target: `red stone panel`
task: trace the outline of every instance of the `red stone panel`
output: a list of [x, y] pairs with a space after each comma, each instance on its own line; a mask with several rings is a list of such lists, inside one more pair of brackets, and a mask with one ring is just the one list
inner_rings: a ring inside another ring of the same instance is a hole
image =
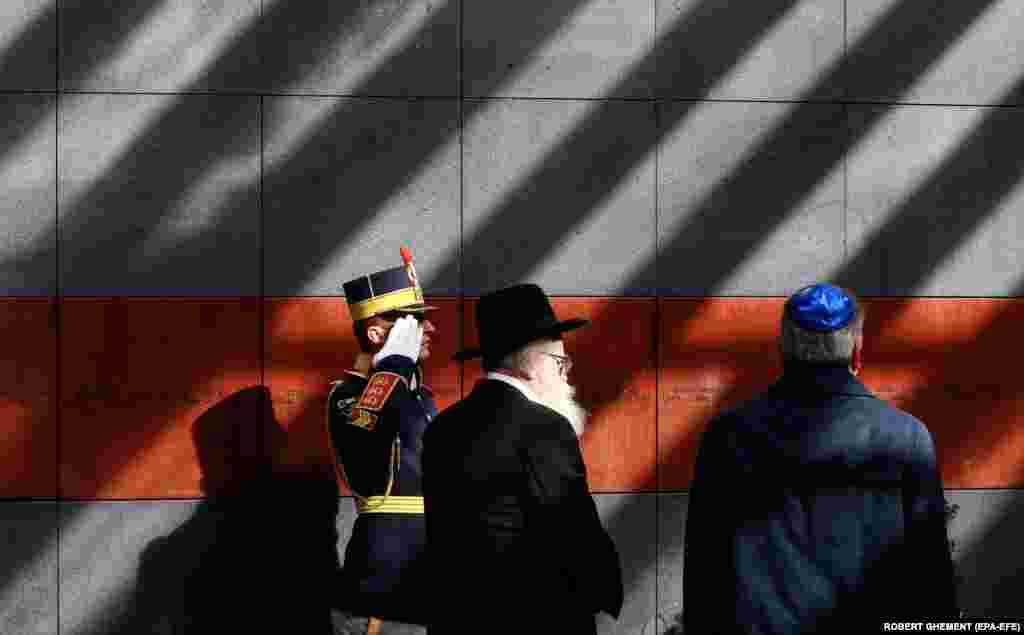
[[68, 298], [63, 300], [60, 345], [60, 478], [62, 495], [72, 498], [158, 498], [195, 497], [218, 492], [238, 483], [251, 466], [240, 463], [236, 439], [266, 425], [260, 393], [260, 303], [258, 299], [218, 298]]
[[658, 470], [660, 489], [675, 490], [688, 488], [692, 477], [698, 443], [708, 420], [723, 409], [739, 403], [771, 384], [781, 369], [777, 351], [776, 337], [783, 299], [769, 298], [662, 298], [659, 305]]
[[4, 298], [0, 303], [0, 329], [4, 334], [4, 353], [0, 358], [0, 468], [0, 497], [55, 497], [57, 493], [56, 396], [57, 333], [56, 308], [54, 300], [47, 298]]

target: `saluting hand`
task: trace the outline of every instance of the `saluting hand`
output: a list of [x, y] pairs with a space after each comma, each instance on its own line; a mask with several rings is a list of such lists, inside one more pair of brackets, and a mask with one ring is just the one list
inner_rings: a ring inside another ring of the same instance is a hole
[[372, 362], [375, 367], [381, 360], [390, 355], [402, 355], [414, 362], [418, 360], [424, 332], [422, 324], [413, 316], [407, 315], [398, 319], [392, 327], [382, 348], [373, 357]]

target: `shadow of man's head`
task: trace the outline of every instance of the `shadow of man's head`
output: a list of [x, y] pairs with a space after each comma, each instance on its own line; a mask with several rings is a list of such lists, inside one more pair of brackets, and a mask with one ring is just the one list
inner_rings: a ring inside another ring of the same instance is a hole
[[205, 496], [214, 497], [243, 493], [247, 485], [266, 480], [272, 472], [274, 457], [285, 443], [285, 433], [274, 417], [270, 392], [265, 386], [253, 386], [236, 392], [205, 411], [193, 424], [192, 433], [202, 477], [200, 486]]

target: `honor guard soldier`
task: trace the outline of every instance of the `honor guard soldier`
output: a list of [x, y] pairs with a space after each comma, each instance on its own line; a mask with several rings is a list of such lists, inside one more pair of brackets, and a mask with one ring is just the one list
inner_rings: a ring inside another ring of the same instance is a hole
[[427, 621], [423, 548], [425, 544], [424, 507], [421, 486], [421, 437], [437, 411], [430, 390], [424, 383], [420, 361], [429, 356], [433, 325], [427, 319], [428, 312], [436, 308], [425, 304], [409, 251], [401, 248], [404, 265], [366, 275], [342, 285], [361, 350], [352, 369], [332, 385], [327, 401], [327, 437], [339, 484], [344, 482], [355, 498], [358, 515], [345, 553], [337, 604], [347, 612], [345, 633], [421, 633]]

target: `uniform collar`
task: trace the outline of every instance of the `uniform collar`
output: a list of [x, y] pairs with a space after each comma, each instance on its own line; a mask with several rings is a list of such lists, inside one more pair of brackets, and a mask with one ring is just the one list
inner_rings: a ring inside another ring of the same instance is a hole
[[824, 364], [810, 364], [789, 361], [785, 363], [783, 375], [781, 381], [782, 386], [805, 392], [811, 390], [835, 394], [844, 394], [858, 396], [874, 396], [872, 392], [852, 374], [846, 365]]

